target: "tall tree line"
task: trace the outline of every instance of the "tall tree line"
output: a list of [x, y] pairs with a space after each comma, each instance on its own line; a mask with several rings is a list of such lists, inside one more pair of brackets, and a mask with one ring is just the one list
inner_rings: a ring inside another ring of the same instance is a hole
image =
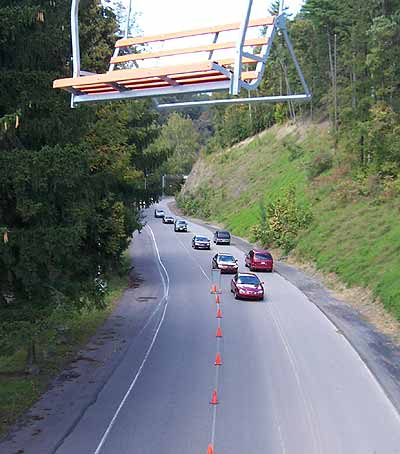
[[[400, 123], [400, 0], [356, 0], [349, 2], [338, 0], [307, 0], [300, 13], [288, 23], [289, 32], [302, 68], [313, 95], [313, 101], [308, 105], [277, 104], [248, 107], [232, 106], [226, 109], [214, 108], [215, 135], [208, 149], [230, 145], [274, 123], [284, 121], [289, 118], [296, 120], [297, 115], [306, 115], [316, 119], [329, 118], [338, 146], [348, 154], [348, 159], [356, 166], [375, 169], [379, 172], [397, 174], [400, 163], [400, 145], [398, 132]], [[259, 90], [260, 95], [301, 92], [301, 86], [282, 39], [279, 35], [274, 43], [265, 77]], [[273, 5], [272, 12], [276, 11], [277, 5]]]
[[[71, 59], [69, 16], [70, 0], [0, 0], [0, 340], [2, 351], [18, 345], [15, 339], [32, 340], [52, 313], [62, 307], [73, 309], [102, 305], [106, 274], [118, 268], [132, 232], [140, 226], [138, 203], [157, 197], [157, 191], [144, 185], [145, 173], [158, 168], [166, 158], [164, 150], [148, 148], [160, 131], [157, 114], [144, 102], [107, 104], [70, 109], [68, 94], [52, 90], [52, 82], [55, 78], [71, 75]], [[106, 70], [115, 40], [118, 27], [113, 11], [103, 6], [100, 0], [82, 0], [80, 13], [82, 68], [98, 72]]]

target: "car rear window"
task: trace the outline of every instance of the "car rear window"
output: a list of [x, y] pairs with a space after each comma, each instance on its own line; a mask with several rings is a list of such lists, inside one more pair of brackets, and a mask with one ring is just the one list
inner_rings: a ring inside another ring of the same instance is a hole
[[209, 241], [208, 238], [200, 236], [197, 236], [196, 239], [198, 241]]
[[186, 225], [186, 221], [177, 221], [177, 224], [180, 225]]
[[260, 260], [272, 260], [272, 258], [271, 254], [267, 253], [256, 253], [255, 255], [255, 259]]
[[257, 276], [240, 276], [237, 281], [240, 284], [260, 285], [260, 281]]
[[230, 233], [228, 232], [217, 232], [217, 235], [219, 238], [228, 239], [230, 238]]

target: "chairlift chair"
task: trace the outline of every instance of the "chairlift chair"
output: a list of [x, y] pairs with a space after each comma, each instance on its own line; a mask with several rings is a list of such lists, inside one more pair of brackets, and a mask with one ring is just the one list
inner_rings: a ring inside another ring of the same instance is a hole
[[[284, 0], [280, 1], [279, 14], [251, 20], [253, 0], [243, 0], [247, 5], [242, 22], [150, 36], [128, 37], [130, 15], [132, 4], [130, 0], [124, 38], [117, 40], [108, 71], [104, 74], [96, 74], [80, 70], [80, 59], [78, 11], [80, 0], [72, 0], [71, 11], [71, 20], [73, 77], [55, 80], [53, 84], [53, 88], [66, 90], [71, 93], [71, 106], [74, 107], [80, 103], [129, 99], [167, 97], [188, 94], [211, 93], [219, 91], [229, 92], [230, 98], [159, 104], [155, 101], [158, 108], [180, 108], [188, 106], [241, 103], [299, 101], [310, 101], [311, 95], [292, 46], [286, 27], [287, 16], [284, 6]], [[251, 97], [242, 98], [237, 97], [243, 88], [251, 92], [258, 88], [263, 77], [274, 39], [279, 30], [282, 33], [304, 90], [304, 94], [292, 94], [277, 96]], [[155, 52], [147, 50], [139, 53], [134, 53], [132, 47], [157, 43], [173, 43], [209, 35], [213, 42], [195, 46], [191, 45]], [[203, 61], [189, 61], [182, 64], [162, 64], [166, 57], [200, 54], [209, 54]], [[248, 30], [257, 27], [264, 27], [266, 32], [263, 37], [251, 39], [247, 37]], [[220, 37], [228, 32], [238, 32], [237, 41], [220, 41]], [[216, 56], [217, 51], [235, 51], [233, 56]], [[145, 67], [138, 64], [148, 61], [157, 61], [154, 65]], [[134, 68], [119, 67], [128, 64]]]

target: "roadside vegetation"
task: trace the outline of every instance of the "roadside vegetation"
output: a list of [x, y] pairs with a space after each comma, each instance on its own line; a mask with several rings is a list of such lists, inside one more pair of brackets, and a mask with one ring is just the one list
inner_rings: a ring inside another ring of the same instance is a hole
[[[400, 74], [399, 19], [400, 1], [382, 2], [373, 0], [346, 2], [338, 0], [307, 0], [299, 14], [289, 22], [289, 30], [296, 52], [313, 95], [312, 103], [304, 105], [285, 104], [219, 107], [211, 109], [210, 117], [213, 130], [204, 150], [178, 200], [179, 205], [186, 213], [224, 224], [236, 234], [247, 237], [269, 247], [279, 247], [284, 254], [292, 253], [301, 259], [314, 262], [319, 269], [336, 273], [347, 285], [369, 287], [391, 313], [400, 321], [400, 220], [400, 95], [399, 86]], [[274, 95], [298, 92], [302, 90], [285, 48], [278, 40], [273, 48], [265, 79], [259, 90], [259, 95]]]
[[378, 177], [351, 167], [336, 149], [328, 124], [307, 124], [276, 126], [256, 137], [249, 143], [206, 156], [199, 160], [182, 192], [177, 198], [179, 207], [187, 214], [221, 223], [237, 235], [249, 238], [263, 246], [280, 248], [283, 254], [291, 253], [301, 261], [313, 261], [320, 270], [336, 273], [347, 285], [369, 287], [387, 309], [400, 321], [400, 187], [399, 180], [391, 177]]
[[26, 367], [26, 359], [29, 352], [28, 347], [23, 345], [12, 354], [6, 355], [0, 354], [0, 437], [5, 434], [7, 430], [18, 418], [22, 414], [31, 407], [48, 386], [52, 378], [62, 371], [65, 366], [75, 358], [80, 348], [84, 346], [95, 333], [98, 327], [102, 325], [113, 309], [114, 305], [128, 285], [128, 272], [131, 260], [128, 254], [124, 254], [123, 263], [120, 269], [108, 276], [108, 289], [102, 307], [72, 311], [65, 309], [54, 312], [37, 339], [36, 346], [36, 356], [34, 366], [28, 371]]

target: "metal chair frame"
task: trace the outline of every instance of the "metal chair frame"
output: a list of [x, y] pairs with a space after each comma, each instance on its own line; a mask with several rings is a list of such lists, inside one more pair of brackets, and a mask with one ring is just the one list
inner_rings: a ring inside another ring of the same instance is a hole
[[[187, 85], [172, 84], [166, 87], [139, 89], [129, 89], [114, 83], [109, 84], [119, 91], [114, 92], [97, 94], [83, 94], [71, 87], [67, 89], [71, 94], [71, 108], [80, 103], [113, 100], [132, 99], [152, 97], [158, 109], [167, 108], [181, 108], [202, 105], [235, 104], [248, 103], [296, 101], [300, 102], [309, 101], [312, 97], [296, 56], [288, 34], [286, 24], [287, 16], [284, 6], [284, 0], [281, 0], [279, 12], [273, 24], [267, 28], [266, 43], [262, 47], [260, 54], [245, 52], [246, 34], [248, 29], [253, 4], [253, 0], [248, 0], [245, 16], [241, 23], [235, 51], [234, 67], [233, 72], [222, 66], [212, 61], [214, 50], [209, 51], [208, 59], [214, 69], [227, 76], [228, 79], [220, 82], [202, 83]], [[304, 94], [291, 94], [279, 96], [250, 97], [242, 98], [234, 97], [239, 95], [242, 89], [250, 91], [256, 90], [259, 86], [263, 77], [275, 36], [279, 31], [282, 33], [304, 90]], [[71, 12], [72, 58], [73, 66], [73, 77], [89, 76], [95, 74], [81, 70], [79, 34], [79, 24], [78, 17], [80, 0], [72, 0]], [[209, 93], [217, 91], [228, 91], [232, 98], [215, 100], [206, 100], [157, 104], [156, 97], [161, 97], [191, 93]], [[250, 82], [241, 79], [245, 58], [250, 59], [257, 63], [256, 71], [258, 75], [256, 79]], [[127, 22], [125, 30], [125, 38], [127, 38], [131, 11], [131, 3], [130, 1]], [[116, 47], [112, 58], [118, 57], [121, 47]], [[213, 44], [217, 43], [219, 36], [219, 32], [215, 32], [213, 40]], [[116, 64], [110, 63], [108, 73], [113, 72]], [[136, 59], [133, 64], [139, 69]]]

